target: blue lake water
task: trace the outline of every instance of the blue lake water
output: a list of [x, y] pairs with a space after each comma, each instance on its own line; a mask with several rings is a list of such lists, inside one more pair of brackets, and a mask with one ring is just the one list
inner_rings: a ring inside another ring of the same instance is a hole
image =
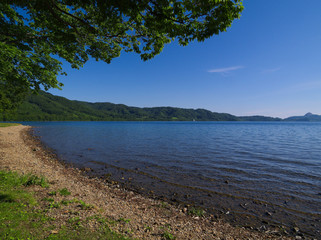
[[55, 150], [61, 159], [76, 166], [92, 168], [97, 175], [109, 173], [117, 180], [134, 188], [171, 200], [188, 202], [208, 209], [219, 217], [224, 217], [237, 224], [247, 218], [249, 223], [261, 221], [255, 225], [262, 228], [262, 223], [279, 224], [290, 227], [298, 226], [302, 232], [317, 236], [321, 232], [321, 123], [249, 122], [27, 122], [26, 124], [36, 127], [35, 132], [47, 146]]

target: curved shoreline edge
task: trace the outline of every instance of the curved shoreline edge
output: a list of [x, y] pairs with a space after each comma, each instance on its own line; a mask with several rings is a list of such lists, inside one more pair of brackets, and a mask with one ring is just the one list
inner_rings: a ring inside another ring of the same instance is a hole
[[[28, 126], [14, 126], [0, 129], [0, 169], [4, 169], [21, 173], [32, 173], [40, 176], [44, 176], [50, 183], [51, 188], [66, 188], [70, 190], [71, 196], [95, 206], [88, 214], [95, 214], [98, 212], [105, 217], [116, 221], [120, 219], [129, 219], [125, 223], [109, 226], [113, 230], [131, 237], [141, 239], [164, 239], [164, 231], [168, 231], [177, 239], [292, 239], [275, 232], [270, 232], [262, 233], [239, 227], [234, 227], [224, 221], [214, 219], [209, 216], [203, 217], [189, 216], [184, 208], [171, 205], [157, 200], [151, 199], [108, 183], [98, 178], [90, 178], [86, 176], [78, 169], [66, 166], [59, 161], [56, 156], [42, 145], [40, 141], [34, 138], [30, 133], [32, 128]], [[59, 220], [65, 216], [55, 216]]]

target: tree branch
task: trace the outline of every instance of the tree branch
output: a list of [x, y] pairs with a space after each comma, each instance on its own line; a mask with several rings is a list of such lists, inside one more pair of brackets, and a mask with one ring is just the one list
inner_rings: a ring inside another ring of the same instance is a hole
[[[91, 24], [78, 17], [65, 11], [57, 6], [53, 1], [51, 1], [54, 8], [55, 8], [62, 13], [71, 17], [74, 19], [75, 19], [80, 22], [84, 25], [85, 25], [89, 28], [91, 32], [96, 33], [97, 31], [94, 27], [90, 25]], [[69, 25], [71, 26], [70, 22]]]

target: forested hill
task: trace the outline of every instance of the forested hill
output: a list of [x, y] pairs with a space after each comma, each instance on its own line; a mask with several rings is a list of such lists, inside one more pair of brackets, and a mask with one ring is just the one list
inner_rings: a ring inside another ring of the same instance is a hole
[[321, 115], [313, 114], [309, 112], [310, 113], [308, 113], [303, 116], [295, 116], [284, 119], [284, 121], [295, 121], [312, 122], [321, 122]]
[[[202, 109], [186, 109], [170, 107], [162, 107], [146, 108], [130, 107], [122, 104], [102, 103], [93, 103], [78, 101], [73, 101], [41, 91], [38, 95], [30, 95], [24, 103], [19, 108], [16, 115], [6, 119], [7, 120], [18, 121], [194, 121], [238, 121], [251, 120], [251, 117], [241, 118], [225, 113], [217, 113]], [[264, 121], [279, 120], [281, 119], [256, 116], [255, 121]], [[0, 117], [0, 120], [5, 120]]]

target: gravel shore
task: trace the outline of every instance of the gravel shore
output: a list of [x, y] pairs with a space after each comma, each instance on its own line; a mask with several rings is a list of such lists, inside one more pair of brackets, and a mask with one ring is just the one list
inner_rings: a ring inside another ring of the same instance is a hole
[[[30, 134], [31, 127], [25, 126], [14, 126], [12, 127], [0, 128], [0, 169], [4, 169], [26, 174], [31, 173], [40, 176], [44, 176], [50, 182], [50, 188], [46, 190], [47, 192], [51, 190], [66, 188], [71, 192], [70, 198], [76, 198], [94, 207], [89, 211], [85, 211], [78, 213], [78, 217], [83, 218], [94, 215], [98, 213], [110, 219], [118, 222], [118, 224], [113, 224], [109, 227], [115, 231], [137, 239], [164, 239], [164, 233], [169, 233], [177, 239], [290, 239], [281, 235], [277, 232], [270, 231], [263, 233], [239, 227], [234, 227], [222, 220], [215, 219], [211, 216], [192, 216], [187, 214], [187, 209], [182, 206], [176, 206], [156, 200], [147, 198], [131, 191], [125, 190], [118, 187], [114, 184], [107, 183], [101, 179], [87, 177], [80, 170], [66, 166], [59, 161], [54, 154], [42, 147], [39, 141], [33, 138]], [[74, 213], [71, 209], [62, 211], [58, 209], [48, 213], [57, 219], [57, 223], [63, 225], [67, 218]], [[35, 187], [32, 189], [41, 197], [46, 194], [43, 189]], [[95, 230], [95, 222], [91, 222], [91, 228]]]

